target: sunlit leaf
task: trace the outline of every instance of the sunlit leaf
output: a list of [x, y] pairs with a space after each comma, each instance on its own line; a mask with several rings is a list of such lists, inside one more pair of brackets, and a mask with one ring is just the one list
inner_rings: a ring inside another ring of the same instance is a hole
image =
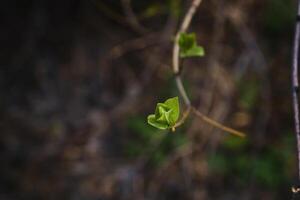
[[200, 57], [205, 55], [205, 52], [203, 47], [197, 45], [196, 37], [195, 33], [181, 33], [179, 38], [178, 42], [180, 49], [180, 56], [181, 58], [194, 57]]
[[147, 119], [149, 124], [159, 129], [165, 129], [172, 128], [176, 123], [179, 117], [179, 104], [178, 97], [174, 97], [174, 98], [167, 99], [164, 103], [158, 103], [155, 110], [155, 114], [153, 114], [149, 115]]

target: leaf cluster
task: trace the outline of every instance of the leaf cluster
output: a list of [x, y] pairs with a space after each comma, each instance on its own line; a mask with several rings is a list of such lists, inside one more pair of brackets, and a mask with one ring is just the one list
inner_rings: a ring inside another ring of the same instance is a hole
[[198, 46], [197, 44], [196, 37], [195, 33], [181, 33], [179, 37], [178, 43], [180, 48], [180, 56], [181, 58], [194, 57], [201, 57], [205, 55], [204, 49], [202, 46]]
[[159, 129], [163, 129], [161, 130], [172, 128], [176, 123], [179, 117], [179, 102], [178, 97], [168, 98], [164, 103], [158, 103], [155, 110], [155, 114], [152, 114], [148, 116], [148, 123], [153, 126]]

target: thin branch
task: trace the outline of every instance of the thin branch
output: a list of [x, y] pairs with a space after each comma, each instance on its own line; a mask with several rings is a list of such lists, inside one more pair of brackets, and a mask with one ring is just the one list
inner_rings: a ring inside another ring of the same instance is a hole
[[179, 75], [180, 74], [176, 75], [175, 79], [177, 87], [186, 105], [186, 106], [190, 107], [191, 103], [189, 98], [186, 92], [182, 82], [181, 76]]
[[175, 38], [173, 49], [173, 60], [172, 58], [173, 66], [173, 70], [174, 74], [177, 74], [176, 78], [176, 83], [180, 93], [185, 103], [188, 107], [192, 104], [191, 103], [183, 86], [183, 85], [180, 74], [179, 65], [180, 60], [179, 55], [179, 46], [178, 42], [180, 35], [180, 33], [185, 32], [188, 28], [194, 15], [196, 10], [199, 6], [202, 1], [203, 0], [194, 0], [192, 3], [192, 4], [184, 18], [179, 30], [176, 35]]
[[148, 32], [148, 30], [140, 24], [132, 8], [131, 4], [131, 0], [122, 0], [122, 3], [123, 9], [126, 15], [126, 17], [129, 23], [132, 27], [134, 29], [138, 32], [142, 34], [146, 32]]
[[122, 56], [127, 53], [131, 51], [134, 51], [143, 49], [149, 46], [153, 46], [159, 43], [159, 42], [155, 40], [161, 33], [155, 32], [151, 33], [150, 33], [141, 37], [126, 41], [113, 47], [108, 53], [108, 58], [111, 59], [115, 59]]
[[189, 115], [192, 109], [192, 107], [188, 107], [183, 114], [182, 118], [174, 125], [173, 130], [176, 130], [174, 129], [182, 125], [185, 121]]
[[300, 35], [300, 0], [298, 0], [298, 4], [297, 19], [295, 31], [293, 46], [292, 70], [292, 89], [293, 105], [294, 115], [295, 131], [297, 139], [298, 157], [298, 179], [300, 179], [300, 129], [299, 114], [299, 110], [298, 95], [299, 91], [298, 72], [299, 49]]
[[173, 48], [173, 72], [175, 76], [175, 79], [177, 87], [186, 105], [188, 110], [185, 113], [180, 121], [176, 124], [174, 128], [177, 127], [182, 124], [190, 113], [190, 111], [192, 111], [205, 122], [210, 124], [213, 126], [237, 136], [244, 137], [245, 137], [245, 134], [225, 126], [214, 120], [206, 116], [200, 112], [194, 107], [191, 104], [191, 102], [188, 96], [182, 83], [181, 75], [180, 73], [181, 71], [179, 67], [180, 62], [179, 51], [180, 50], [178, 42], [181, 33], [186, 32], [196, 11], [200, 4], [201, 4], [202, 0], [194, 0], [187, 13], [184, 18], [179, 30], [176, 35]]
[[104, 3], [102, 1], [92, 0], [91, 1], [101, 13], [102, 14], [103, 14], [112, 20], [113, 20], [118, 23], [124, 25], [129, 26], [128, 22], [125, 20], [123, 16], [116, 12]]
[[179, 46], [178, 42], [180, 35], [180, 33], [185, 32], [186, 32], [197, 9], [202, 1], [203, 0], [194, 0], [192, 3], [192, 4], [184, 18], [179, 30], [176, 35], [175, 38], [173, 50], [173, 70], [176, 75], [179, 71]]
[[245, 134], [241, 132], [228, 127], [223, 125], [220, 123], [206, 116], [199, 111], [193, 107], [192, 108], [193, 113], [207, 123], [224, 131], [240, 137], [244, 137], [246, 136]]

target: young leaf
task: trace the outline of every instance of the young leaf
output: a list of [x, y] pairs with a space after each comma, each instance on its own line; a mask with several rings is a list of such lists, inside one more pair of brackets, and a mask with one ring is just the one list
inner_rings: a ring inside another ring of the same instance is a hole
[[189, 34], [185, 33], [181, 33], [179, 37], [178, 43], [180, 47], [181, 51], [186, 51], [190, 49], [194, 46], [197, 45], [196, 42], [196, 37], [195, 33], [191, 33]]
[[147, 119], [149, 124], [159, 129], [165, 129], [172, 128], [176, 123], [179, 117], [179, 104], [178, 97], [174, 97], [174, 98], [167, 99], [164, 103], [158, 103], [155, 110], [155, 114], [153, 114], [149, 115]]
[[179, 38], [178, 42], [180, 49], [180, 56], [181, 58], [194, 57], [199, 57], [204, 56], [205, 52], [203, 47], [197, 45], [195, 33], [189, 33], [191, 34], [185, 33], [181, 33]]
[[159, 129], [163, 129], [163, 130], [168, 128], [168, 124], [164, 122], [158, 122], [156, 119], [154, 114], [152, 114], [148, 116], [148, 123], [153, 126]]
[[166, 106], [172, 109], [172, 112], [170, 112], [169, 119], [170, 123], [172, 126], [175, 125], [179, 117], [179, 104], [178, 97], [173, 97], [175, 98], [171, 98], [165, 101]]

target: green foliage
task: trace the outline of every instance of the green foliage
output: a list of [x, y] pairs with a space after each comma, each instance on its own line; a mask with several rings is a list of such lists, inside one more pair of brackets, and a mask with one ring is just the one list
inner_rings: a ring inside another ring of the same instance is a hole
[[181, 0], [169, 0], [169, 10], [172, 15], [177, 18], [179, 18], [179, 17], [181, 13], [182, 4], [181, 6]]
[[228, 166], [229, 162], [225, 159], [227, 158], [222, 155], [223, 154], [215, 154], [214, 156], [210, 156], [208, 159], [208, 164], [210, 168], [210, 170], [214, 171], [215, 173], [222, 174], [227, 174], [229, 169]]
[[254, 143], [246, 140], [235, 137], [229, 137], [225, 139], [221, 146], [222, 150], [208, 157], [208, 161], [209, 169], [218, 176], [237, 184], [247, 186], [250, 181], [254, 181], [262, 187], [268, 189], [274, 189], [286, 184], [293, 175], [293, 171], [295, 164], [295, 159], [292, 155], [294, 138], [290, 135], [285, 134], [279, 143], [272, 143], [266, 146], [258, 152], [249, 153], [249, 149], [253, 149]]
[[146, 124], [143, 117], [134, 117], [128, 119], [127, 125], [132, 137], [128, 137], [124, 145], [125, 155], [131, 158], [135, 158], [141, 156], [145, 156], [149, 159], [149, 164], [153, 166], [157, 166], [164, 162], [175, 149], [179, 148], [188, 143], [188, 139], [187, 139], [186, 135], [181, 132], [174, 134], [167, 134], [164, 132]]
[[167, 1], [150, 1], [147, 3], [145, 3], [149, 5], [137, 16], [139, 16], [139, 20], [144, 20], [148, 18], [155, 17], [156, 17], [159, 15], [170, 15], [170, 14], [175, 18], [179, 18], [182, 13], [182, 0], [169, 0]]
[[266, 8], [263, 17], [264, 27], [270, 34], [270, 36], [273, 35], [279, 36], [282, 33], [290, 32], [286, 30], [292, 30], [294, 25], [296, 9], [295, 1], [291, 0], [270, 0], [266, 1]]
[[178, 42], [180, 49], [180, 56], [181, 58], [194, 57], [200, 57], [205, 55], [204, 48], [200, 46], [197, 45], [196, 37], [195, 33], [189, 33], [191, 34], [185, 33], [181, 33], [179, 38]]
[[242, 107], [243, 108], [249, 110], [253, 109], [259, 97], [260, 87], [260, 82], [257, 80], [251, 80], [247, 81], [244, 81], [240, 83], [239, 87], [240, 95], [239, 102]]
[[282, 168], [283, 168], [282, 163], [278, 162], [278, 160], [267, 153], [268, 154], [264, 155], [262, 159], [252, 160], [253, 162], [253, 175], [260, 184], [271, 188], [275, 188], [281, 184], [284, 180], [284, 176], [282, 172], [281, 174]]
[[126, 151], [126, 155], [130, 157], [136, 157], [145, 154], [149, 151], [150, 146], [159, 141], [163, 136], [163, 134], [157, 134], [161, 132], [161, 131], [151, 126], [149, 126], [144, 122], [144, 118], [140, 117], [134, 117], [128, 119], [127, 125], [129, 129], [134, 137], [133, 139], [127, 138], [130, 140], [126, 142], [126, 147], [124, 148]]
[[263, 38], [262, 40], [265, 47], [269, 48], [269, 52], [272, 56], [270, 57], [277, 57], [280, 50], [280, 54], [281, 56], [283, 51], [288, 55], [284, 55], [286, 58], [285, 62], [289, 63], [288, 56], [289, 52], [284, 50], [287, 43], [289, 44], [290, 40], [293, 36], [294, 28], [295, 18], [297, 11], [296, 0], [266, 0], [263, 12], [259, 21], [263, 30], [262, 34]]
[[151, 4], [143, 11], [142, 16], [144, 18], [148, 18], [153, 17], [165, 11], [164, 10], [164, 9], [162, 4], [158, 3], [155, 3], [157, 2]]
[[156, 128], [164, 130], [165, 129], [172, 128], [176, 123], [179, 117], [179, 104], [178, 97], [174, 97], [174, 98], [167, 99], [164, 103], [158, 103], [155, 110], [155, 114], [152, 114], [148, 116], [148, 123]]
[[227, 137], [223, 142], [223, 146], [228, 149], [235, 150], [241, 150], [245, 148], [248, 142], [248, 139], [246, 138], [242, 138], [231, 135]]

